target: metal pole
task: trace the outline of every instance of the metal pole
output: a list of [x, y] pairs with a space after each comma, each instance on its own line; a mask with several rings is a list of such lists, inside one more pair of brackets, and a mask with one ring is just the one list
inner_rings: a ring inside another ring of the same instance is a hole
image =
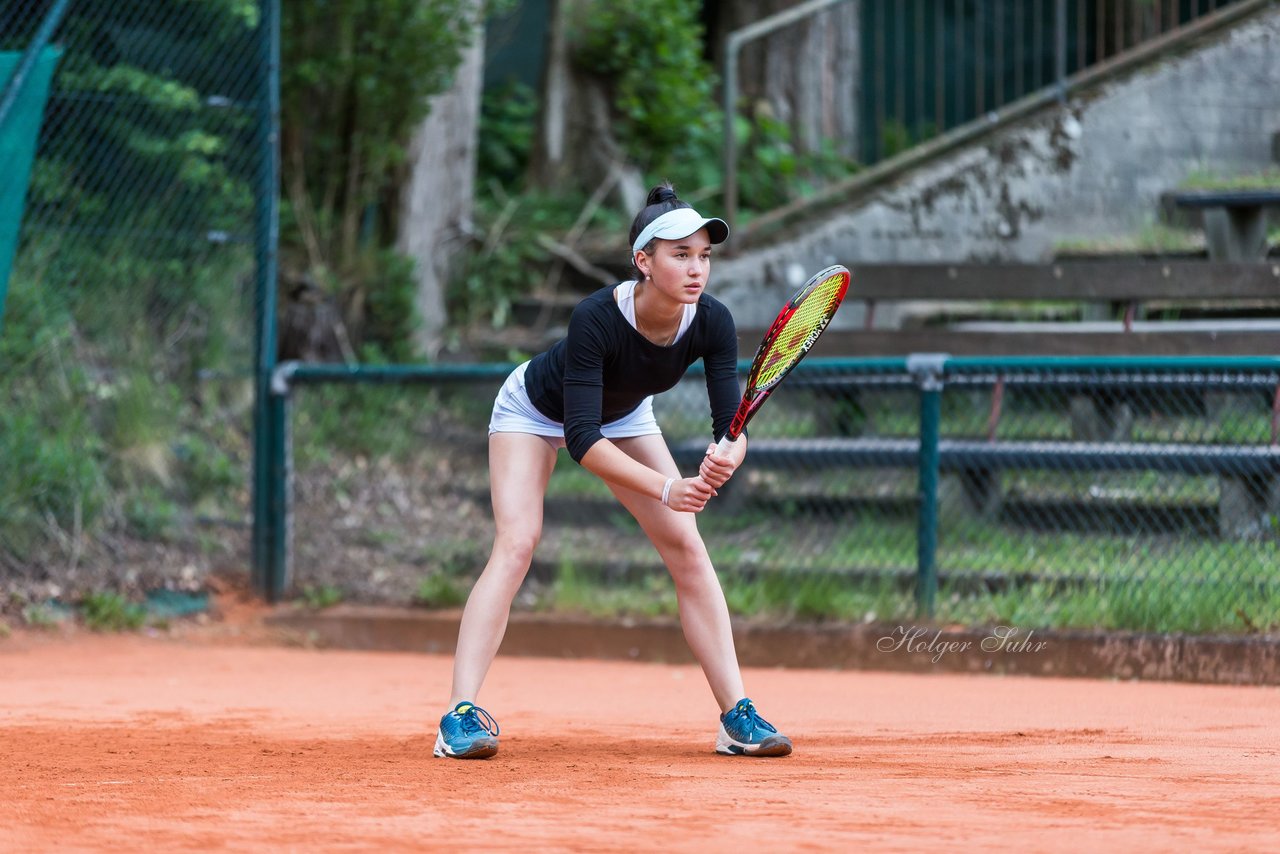
[[1005, 92], [1005, 81], [1007, 66], [1005, 59], [1005, 39], [1004, 24], [1005, 10], [1001, 4], [996, 4], [992, 11], [994, 31], [993, 35], [994, 49], [994, 83], [993, 104], [997, 109], [1006, 103]]
[[1025, 93], [1024, 89], [1025, 41], [1024, 33], [1025, 28], [1023, 3], [1013, 3], [1013, 19], [1012, 23], [1013, 35], [1012, 39], [1014, 75], [1014, 99], [1021, 98]]
[[924, 129], [927, 123], [925, 116], [925, 68], [926, 46], [925, 9], [923, 0], [918, 0], [915, 6], [915, 36], [913, 50], [915, 57], [915, 69], [914, 78], [915, 86], [914, 109], [912, 126], [917, 140], [925, 137]]
[[735, 224], [738, 205], [736, 139], [734, 129], [738, 83], [737, 78], [738, 52], [744, 44], [811, 16], [832, 6], [850, 0], [811, 0], [806, 3], [790, 8], [731, 32], [726, 38], [723, 96], [724, 130], [723, 158], [725, 207], [723, 216], [732, 228]]
[[937, 550], [939, 457], [938, 452], [941, 388], [921, 388], [921, 426], [918, 481], [919, 503], [918, 514], [916, 598], [919, 612], [922, 616], [931, 617], [935, 611], [938, 585], [936, 559]]
[[1076, 40], [1077, 44], [1075, 71], [1079, 72], [1085, 68], [1087, 63], [1087, 5], [1085, 0], [1077, 0]]
[[916, 354], [907, 358], [907, 371], [915, 378], [920, 390], [920, 431], [918, 471], [917, 581], [915, 590], [918, 609], [921, 616], [932, 617], [935, 611], [938, 588], [937, 566], [939, 458], [941, 407], [944, 369], [949, 356], [945, 354]]
[[955, 95], [957, 124], [963, 124], [972, 118], [966, 104], [964, 88], [964, 76], [963, 71], [966, 59], [964, 47], [964, 5], [962, 0], [956, 0], [954, 5], [955, 47], [955, 66], [956, 72], [954, 76], [956, 97]]
[[945, 10], [936, 6], [933, 11], [934, 17], [934, 39], [931, 53], [933, 58], [934, 68], [935, 122], [936, 126], [935, 135], [942, 135], [949, 126], [946, 115], [946, 82], [948, 78], [946, 58], [945, 19]]
[[907, 120], [906, 99], [907, 40], [906, 33], [907, 28], [905, 10], [905, 3], [900, 1], [896, 6], [894, 20], [895, 36], [894, 65], [896, 78], [894, 82], [894, 101], [895, 117], [903, 129], [910, 127]]
[[984, 32], [985, 20], [983, 14], [983, 0], [976, 0], [974, 12], [974, 76], [975, 116], [981, 116], [986, 113], [985, 100], [985, 51]]
[[286, 395], [272, 395], [269, 403], [270, 415], [268, 455], [271, 463], [270, 480], [274, 487], [271, 491], [269, 512], [270, 518], [269, 529], [272, 533], [268, 557], [269, 572], [266, 579], [266, 598], [272, 602], [279, 601], [287, 588], [291, 569], [290, 548], [292, 541], [291, 493], [292, 473], [292, 450], [290, 420], [290, 397]]
[[1056, 0], [1055, 31], [1055, 84], [1057, 88], [1060, 103], [1066, 103], [1067, 53], [1067, 9], [1066, 0]]
[[729, 35], [729, 39], [737, 39], [739, 45], [809, 17], [832, 6], [850, 0], [809, 0], [811, 1], [782, 11], [736, 30]]
[[280, 0], [263, 0], [260, 26], [259, 65], [261, 83], [257, 146], [261, 159], [257, 187], [255, 237], [255, 395], [254, 416], [252, 578], [254, 588], [269, 601], [275, 601], [283, 589], [282, 542], [285, 535], [281, 510], [284, 485], [279, 479], [282, 464], [278, 432], [284, 428], [282, 405], [272, 399], [271, 382], [275, 367], [277, 344], [276, 312], [277, 277], [280, 95], [279, 90], [280, 40]]
[[873, 44], [872, 48], [874, 125], [872, 129], [871, 148], [873, 155], [867, 158], [867, 162], [877, 162], [885, 156], [885, 129], [887, 118], [887, 96], [886, 71], [888, 50], [885, 36], [888, 17], [883, 0], [875, 0], [872, 6], [875, 17]]

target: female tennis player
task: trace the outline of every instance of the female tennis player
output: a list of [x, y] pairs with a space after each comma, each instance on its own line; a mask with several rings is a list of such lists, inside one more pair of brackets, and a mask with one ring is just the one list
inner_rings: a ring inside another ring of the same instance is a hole
[[442, 717], [434, 750], [436, 757], [487, 758], [497, 753], [499, 725], [475, 700], [505, 632], [512, 601], [527, 572], [542, 531], [543, 501], [559, 447], [607, 483], [616, 498], [632, 513], [661, 556], [674, 581], [682, 630], [722, 711], [715, 748], [720, 754], [785, 757], [793, 743], [759, 715], [745, 691], [736, 655], [727, 604], [694, 516], [732, 475], [746, 454], [746, 435], [735, 440], [725, 456], [708, 452], [695, 477], [682, 478], [653, 415], [652, 396], [674, 387], [696, 360], [703, 359], [715, 438], [725, 435], [739, 402], [736, 329], [729, 310], [706, 293], [713, 246], [728, 238], [728, 226], [722, 219], [702, 217], [667, 185], [654, 188], [630, 228], [634, 280], [603, 288], [583, 300], [573, 312], [566, 337], [512, 372], [496, 398], [489, 429], [489, 462], [496, 535], [489, 561], [472, 589], [463, 612], [455, 656], [450, 710]]

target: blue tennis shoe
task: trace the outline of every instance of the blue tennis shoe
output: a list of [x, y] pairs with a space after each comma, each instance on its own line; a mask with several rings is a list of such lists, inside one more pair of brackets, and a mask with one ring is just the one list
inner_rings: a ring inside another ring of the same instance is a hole
[[472, 703], [464, 701], [442, 717], [433, 753], [434, 757], [444, 757], [464, 759], [483, 759], [497, 754], [499, 728], [497, 723], [488, 712]]
[[721, 723], [716, 742], [716, 751], [721, 754], [766, 757], [788, 756], [793, 750], [792, 740], [777, 731], [775, 727], [759, 715], [750, 699], [744, 698], [720, 717]]

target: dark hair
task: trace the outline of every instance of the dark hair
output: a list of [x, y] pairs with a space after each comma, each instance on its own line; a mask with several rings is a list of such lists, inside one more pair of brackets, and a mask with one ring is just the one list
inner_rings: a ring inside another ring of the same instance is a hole
[[[678, 199], [675, 191], [670, 182], [664, 182], [650, 190], [646, 200], [646, 205], [635, 217], [630, 229], [628, 241], [629, 255], [633, 272], [637, 281], [642, 280], [645, 275], [634, 264], [634, 252], [629, 250], [635, 240], [648, 225], [660, 216], [670, 211], [690, 207], [688, 203]], [[642, 250], [651, 254], [653, 250], [653, 241], [650, 241]]]

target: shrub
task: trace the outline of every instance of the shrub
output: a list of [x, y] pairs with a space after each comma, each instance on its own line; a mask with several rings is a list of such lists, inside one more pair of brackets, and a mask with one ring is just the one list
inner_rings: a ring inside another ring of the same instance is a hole
[[100, 592], [87, 595], [79, 605], [85, 624], [94, 631], [115, 631], [134, 630], [142, 626], [146, 619], [146, 610], [140, 605], [129, 602], [126, 598], [116, 592]]

